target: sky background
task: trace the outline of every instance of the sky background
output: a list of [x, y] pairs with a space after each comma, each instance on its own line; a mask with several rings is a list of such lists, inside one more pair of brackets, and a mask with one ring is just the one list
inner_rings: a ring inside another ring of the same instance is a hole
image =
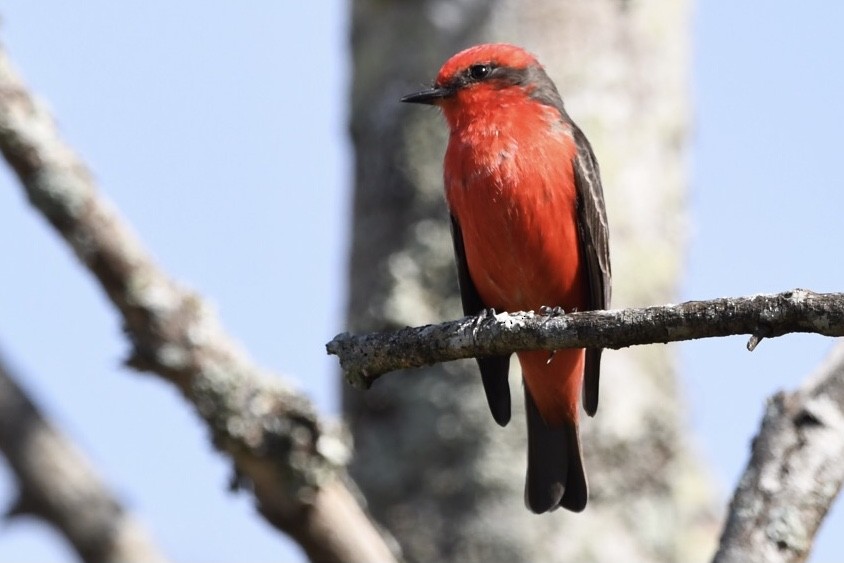
[[[350, 176], [346, 113], [349, 72], [346, 3], [339, 1], [235, 4], [222, 2], [134, 3], [0, 0], [0, 38], [29, 85], [55, 111], [65, 138], [85, 158], [100, 185], [167, 271], [214, 302], [226, 327], [261, 364], [296, 381], [324, 413], [337, 413], [337, 361], [324, 355], [324, 345], [342, 326]], [[779, 0], [764, 3], [700, 1], [694, 23], [693, 94], [695, 109], [690, 186], [691, 239], [681, 298], [699, 299], [803, 288], [841, 292], [844, 267], [837, 249], [844, 236], [840, 171], [844, 80], [844, 3], [809, 1], [799, 6]], [[8, 171], [0, 167], [0, 347], [39, 402], [86, 453], [127, 506], [141, 518], [162, 550], [175, 561], [302, 560], [300, 552], [255, 514], [249, 494], [228, 494], [229, 464], [210, 447], [205, 431], [175, 391], [155, 378], [120, 368], [127, 349], [117, 316], [93, 281], [41, 217], [32, 211]], [[763, 342], [752, 355], [745, 350], [745, 336], [677, 345], [690, 424], [726, 500], [745, 464], [767, 395], [796, 387], [819, 363], [833, 342], [822, 337], [797, 335]], [[52, 531], [37, 522], [20, 520], [0, 527], [0, 562], [60, 562], [74, 557]], [[844, 560], [844, 516], [835, 507], [820, 534], [812, 561]], [[15, 486], [0, 463], [0, 508], [11, 501]], [[307, 318], [306, 323], [288, 324], [286, 318]]]

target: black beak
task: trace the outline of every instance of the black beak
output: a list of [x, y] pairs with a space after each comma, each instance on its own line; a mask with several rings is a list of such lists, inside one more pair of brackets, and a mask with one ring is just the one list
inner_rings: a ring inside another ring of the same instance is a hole
[[401, 98], [400, 102], [410, 103], [414, 103], [432, 105], [436, 105], [439, 100], [451, 96], [453, 92], [452, 88], [439, 87], [434, 87], [425, 90], [407, 95]]

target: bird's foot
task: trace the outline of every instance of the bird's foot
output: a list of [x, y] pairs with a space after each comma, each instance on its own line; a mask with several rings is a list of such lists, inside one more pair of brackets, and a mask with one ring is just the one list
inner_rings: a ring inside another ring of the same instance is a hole
[[484, 308], [478, 313], [473, 322], [473, 327], [472, 329], [473, 337], [475, 336], [482, 323], [486, 320], [495, 317], [496, 313], [495, 308]]
[[555, 306], [553, 307], [544, 305], [539, 308], [539, 313], [544, 316], [552, 317], [565, 315], [565, 310], [560, 306]]

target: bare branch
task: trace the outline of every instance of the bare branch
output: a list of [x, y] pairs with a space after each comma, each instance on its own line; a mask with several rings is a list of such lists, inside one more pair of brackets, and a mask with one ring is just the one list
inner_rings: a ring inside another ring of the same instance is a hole
[[391, 551], [343, 483], [348, 448], [341, 436], [327, 430], [308, 400], [280, 380], [257, 367], [219, 325], [215, 315], [199, 296], [178, 285], [157, 266], [111, 205], [100, 196], [85, 165], [60, 138], [50, 115], [28, 92], [4, 53], [0, 51], [0, 150], [21, 181], [30, 200], [72, 248], [82, 263], [92, 272], [123, 317], [125, 331], [133, 347], [128, 366], [157, 374], [177, 386], [206, 422], [216, 447], [233, 458], [237, 480], [249, 481], [260, 511], [269, 522], [292, 536], [315, 561], [394, 561]]
[[778, 294], [687, 302], [682, 304], [618, 310], [573, 313], [569, 315], [547, 316], [529, 312], [488, 314], [432, 325], [354, 336], [343, 332], [326, 345], [329, 354], [337, 355], [350, 383], [366, 389], [375, 379], [390, 371], [465, 358], [499, 355], [521, 350], [550, 350], [578, 347], [624, 348], [629, 346], [744, 334], [753, 335], [747, 347], [752, 350], [761, 340], [795, 332], [809, 332], [829, 336], [844, 336], [844, 293], [820, 294], [800, 289]]
[[158, 562], [166, 561], [140, 524], [131, 517], [100, 481], [87, 460], [64, 436], [47, 421], [33, 402], [16, 383], [7, 365], [0, 358], [0, 450], [5, 456], [17, 479], [19, 490], [17, 500], [6, 512], [7, 518], [29, 515], [43, 519], [62, 533], [83, 561], [105, 563], [117, 561], [132, 562]]
[[839, 344], [813, 377], [794, 393], [779, 393], [769, 400], [759, 433], [753, 443], [751, 458], [730, 505], [729, 515], [714, 562], [721, 563], [764, 561], [771, 563], [804, 561], [808, 555], [817, 531], [844, 480], [844, 344]]

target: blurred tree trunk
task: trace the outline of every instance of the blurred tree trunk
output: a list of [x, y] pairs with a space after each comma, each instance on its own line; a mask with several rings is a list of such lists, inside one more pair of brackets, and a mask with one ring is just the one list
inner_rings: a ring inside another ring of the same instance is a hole
[[[569, 111], [593, 143], [602, 171], [611, 229], [615, 307], [664, 303], [675, 299], [685, 246], [686, 149], [689, 120], [690, 2], [670, 0], [471, 1], [467, 0], [355, 0], [352, 25], [353, 71], [351, 130], [356, 152], [356, 169], [347, 328], [358, 332], [434, 322], [461, 316], [441, 178], [446, 126], [435, 110], [400, 105], [397, 98], [430, 82], [449, 55], [472, 44], [491, 40], [519, 43], [538, 55], [559, 87]], [[350, 469], [369, 502], [371, 512], [400, 542], [412, 561], [701, 561], [713, 554], [717, 524], [713, 515], [713, 491], [688, 439], [671, 348], [654, 346], [605, 353], [600, 408], [596, 418], [584, 420], [584, 445], [592, 498], [584, 514], [531, 515], [523, 506], [525, 432], [519, 385], [513, 377], [514, 419], [506, 429], [498, 428], [488, 412], [475, 363], [459, 362], [387, 376], [365, 393], [344, 386], [344, 409], [356, 441], [356, 457]]]

